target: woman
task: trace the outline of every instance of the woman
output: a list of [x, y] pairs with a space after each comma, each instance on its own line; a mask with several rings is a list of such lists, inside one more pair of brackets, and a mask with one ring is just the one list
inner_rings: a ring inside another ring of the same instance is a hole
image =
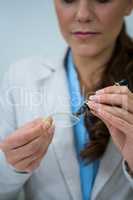
[[[39, 200], [68, 200], [72, 199], [77, 200], [85, 199], [97, 200], [115, 199], [128, 200], [133, 199], [133, 180], [132, 176], [133, 172], [133, 127], [132, 123], [133, 119], [133, 69], [132, 71], [133, 62], [131, 56], [133, 52], [133, 42], [126, 33], [125, 26], [124, 17], [131, 13], [133, 6], [133, 0], [55, 0], [55, 5], [61, 31], [69, 46], [68, 50], [56, 60], [50, 61], [44, 61], [43, 59], [27, 60], [18, 63], [9, 70], [1, 87], [1, 102], [0, 106], [1, 120], [0, 166], [0, 200], [15, 199], [20, 190], [24, 185], [26, 199]], [[60, 127], [55, 125], [55, 131], [52, 123], [52, 117], [42, 121], [42, 116], [50, 116], [54, 112], [70, 111], [75, 112], [88, 94], [92, 93], [92, 91], [98, 91], [89, 97], [88, 103], [91, 113], [81, 116], [81, 120], [73, 127]], [[114, 86], [113, 83], [122, 79], [127, 79], [129, 83], [129, 89], [125, 86]]]

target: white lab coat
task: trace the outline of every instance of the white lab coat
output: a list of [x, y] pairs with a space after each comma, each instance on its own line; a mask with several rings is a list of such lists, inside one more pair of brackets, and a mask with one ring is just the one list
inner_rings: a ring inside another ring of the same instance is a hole
[[[1, 86], [0, 93], [0, 140], [2, 140], [22, 125], [38, 117], [44, 117], [48, 116], [54, 112], [70, 111], [70, 102], [66, 75], [64, 67], [64, 59], [66, 50], [58, 57], [52, 59], [34, 58], [28, 59], [18, 62], [10, 68], [10, 69], [6, 74]], [[81, 200], [81, 193], [79, 171], [79, 167], [76, 156], [74, 145], [73, 131], [72, 128], [62, 128], [56, 127], [55, 134], [53, 140], [46, 155], [43, 159], [39, 168], [32, 173], [28, 174], [17, 174], [12, 167], [7, 163], [3, 153], [0, 151], [0, 200], [15, 200], [20, 189], [20, 188], [24, 187], [26, 198], [28, 200]], [[122, 157], [111, 140], [104, 155], [100, 163], [100, 167], [97, 175], [92, 193], [91, 200], [133, 200], [133, 181], [126, 171], [122, 161]]]

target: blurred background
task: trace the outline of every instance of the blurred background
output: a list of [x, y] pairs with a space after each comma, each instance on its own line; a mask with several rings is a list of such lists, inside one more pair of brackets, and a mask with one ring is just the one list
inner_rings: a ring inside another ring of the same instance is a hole
[[[15, 62], [17, 60], [21, 59], [25, 57], [34, 56], [48, 56], [46, 55], [56, 56], [61, 50], [65, 44], [61, 36], [58, 28], [56, 16], [54, 10], [53, 0], [37, 0], [39, 1], [33, 0], [0, 0], [0, 79], [2, 78], [4, 71], [6, 71], [10, 64]], [[128, 30], [131, 35], [133, 35], [133, 16], [127, 17]]]
[[17, 60], [27, 57], [32, 56], [49, 55], [56, 56], [61, 50], [65, 43], [61, 37], [58, 29], [57, 22], [54, 10], [53, 0], [22, 0], [0, 0], [0, 80], [2, 77], [4, 72], [8, 67], [12, 63], [13, 63]]
[[[61, 50], [65, 44], [62, 38], [58, 29], [57, 21], [56, 16], [54, 10], [53, 0], [37, 0], [39, 1], [33, 0], [0, 0], [0, 80], [3, 75], [4, 71], [6, 71], [10, 64], [15, 62], [17, 60], [21, 59], [25, 57], [34, 56], [48, 56], [46, 55], [56, 56]], [[127, 18], [128, 29], [129, 33], [133, 36], [133, 15]]]

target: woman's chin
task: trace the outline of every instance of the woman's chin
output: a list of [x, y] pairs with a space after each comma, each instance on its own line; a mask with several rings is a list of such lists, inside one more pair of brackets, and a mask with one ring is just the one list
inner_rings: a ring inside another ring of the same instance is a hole
[[100, 49], [97, 47], [88, 47], [90, 48], [86, 47], [79, 47], [73, 48], [72, 46], [72, 49], [73, 53], [77, 56], [94, 57], [100, 53]]

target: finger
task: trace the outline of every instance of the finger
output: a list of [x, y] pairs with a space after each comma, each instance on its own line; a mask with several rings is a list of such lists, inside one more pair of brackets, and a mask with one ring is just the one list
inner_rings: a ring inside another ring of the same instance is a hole
[[100, 104], [100, 108], [99, 105], [99, 103], [91, 102], [93, 101], [88, 101], [88, 104], [91, 109], [95, 110], [99, 109], [104, 110], [115, 116], [120, 118], [124, 120], [125, 122], [126, 120], [129, 124], [133, 124], [133, 114], [132, 114], [125, 110], [121, 108], [115, 106], [111, 106]]
[[109, 133], [110, 133], [115, 144], [120, 151], [122, 151], [125, 141], [126, 138], [124, 134], [120, 131], [111, 125], [106, 119], [101, 116], [95, 111], [91, 112], [96, 116], [102, 120], [107, 127], [109, 131]]
[[34, 140], [30, 143], [16, 149], [11, 150], [8, 154], [8, 151], [6, 154], [8, 158], [9, 156], [12, 160], [12, 162], [17, 162], [21, 160], [26, 158], [27, 157], [31, 156], [37, 152], [47, 148], [49, 144], [50, 144], [53, 137], [54, 127], [49, 128], [44, 134], [43, 134], [38, 138]]
[[36, 120], [31, 121], [26, 124], [25, 124], [18, 129], [20, 130], [24, 130], [24, 132], [26, 128], [27, 129], [35, 127], [39, 124], [43, 122], [46, 123], [50, 123], [51, 125], [52, 121], [53, 121], [51, 117], [43, 118], [39, 117], [41, 118], [34, 119]]
[[127, 86], [118, 86], [114, 85], [112, 86], [106, 87], [102, 89], [96, 91], [96, 94], [102, 94], [105, 93], [103, 94], [109, 93], [109, 94], [113, 93], [122, 94], [126, 94], [131, 93]]
[[93, 114], [103, 121], [107, 127], [109, 129], [111, 125], [105, 120], [107, 119], [105, 119], [101, 116], [99, 114], [96, 110], [91, 110], [92, 115]]
[[44, 118], [41, 120], [44, 122], [44, 126], [47, 122], [49, 128], [51, 126], [53, 125], [53, 118], [49, 116], [50, 117]]
[[38, 151], [42, 149], [44, 145], [40, 139], [41, 138], [37, 139], [39, 138], [36, 139], [32, 142], [28, 144], [23, 146], [16, 149], [14, 149], [6, 153], [6, 156], [11, 158], [12, 162], [15, 163], [20, 161], [26, 158], [27, 157], [31, 156], [37, 152]]
[[26, 171], [30, 172], [38, 168], [39, 167], [41, 162], [43, 158], [47, 152], [47, 150], [43, 150], [45, 151], [38, 157], [38, 159], [34, 161], [34, 160], [27, 166]]
[[36, 119], [32, 120], [34, 121], [26, 122], [28, 123], [23, 125], [18, 129], [21, 130], [25, 130], [25, 128], [28, 128], [26, 129], [34, 127], [37, 125], [38, 125], [38, 122], [39, 124], [42, 120], [42, 118], [38, 118]]
[[111, 114], [106, 111], [102, 110], [98, 110], [98, 114], [102, 117], [115, 128], [122, 132], [123, 134], [127, 136], [127, 135], [132, 137], [133, 127], [133, 125], [130, 124], [124, 120]]
[[7, 137], [3, 143], [3, 147], [4, 151], [10, 151], [11, 149], [15, 149], [27, 144], [41, 135], [43, 130], [42, 124], [41, 124], [37, 125], [37, 126], [33, 128], [33, 127], [27, 130], [27, 128], [25, 131], [17, 130], [14, 134], [10, 135], [8, 138]]
[[3, 146], [2, 147], [4, 151], [11, 151], [9, 150], [14, 149], [22, 146], [27, 144], [37, 138], [41, 136], [44, 132], [45, 131], [49, 128], [50, 124], [46, 122], [45, 124], [43, 120], [40, 121], [33, 127], [28, 128], [30, 129], [23, 129], [15, 131], [15, 133], [10, 135], [8, 138], [7, 137], [3, 143]]
[[120, 131], [116, 128], [112, 126], [110, 126], [110, 133], [114, 142], [118, 149], [122, 152], [123, 150], [126, 139], [126, 136]]
[[38, 159], [37, 161], [34, 161], [30, 163], [26, 169], [27, 173], [28, 171], [29, 173], [34, 171], [35, 170], [40, 166], [42, 159]]
[[24, 170], [28, 171], [26, 169], [31, 165], [38, 162], [38, 160], [41, 160], [44, 156], [46, 153], [48, 149], [48, 145], [47, 148], [40, 149], [42, 150], [40, 152], [40, 150], [33, 154], [34, 155], [28, 156], [25, 158], [15, 163], [11, 163], [16, 169], [17, 170], [26, 171]]
[[35, 163], [39, 162], [37, 161], [43, 158], [41, 157], [45, 154], [43, 153], [46, 153], [46, 151], [44, 152], [39, 156], [36, 157], [36, 155], [31, 155], [33, 156], [27, 157], [27, 158], [20, 161], [13, 165], [15, 168], [15, 169], [19, 171], [19, 170], [22, 171], [27, 171], [27, 168], [34, 163]]
[[[53, 121], [51, 117], [49, 117], [45, 119], [40, 118], [38, 121], [34, 122], [36, 126], [37, 127], [32, 127], [35, 129], [31, 129], [30, 128], [29, 133], [27, 129], [27, 131], [28, 133], [26, 133], [25, 129], [23, 135], [22, 139], [24, 139], [23, 144], [19, 146], [21, 146], [26, 144], [32, 141], [38, 137], [39, 137], [41, 136], [43, 132], [47, 131], [52, 124]], [[20, 137], [21, 143], [22, 141]]]
[[126, 110], [128, 110], [128, 111], [133, 113], [133, 99], [129, 97], [130, 96], [123, 94], [125, 95], [117, 94], [104, 94], [100, 95], [94, 95], [89, 97], [89, 100], [99, 103], [106, 104], [114, 106], [114, 105], [117, 106], [121, 107]]

